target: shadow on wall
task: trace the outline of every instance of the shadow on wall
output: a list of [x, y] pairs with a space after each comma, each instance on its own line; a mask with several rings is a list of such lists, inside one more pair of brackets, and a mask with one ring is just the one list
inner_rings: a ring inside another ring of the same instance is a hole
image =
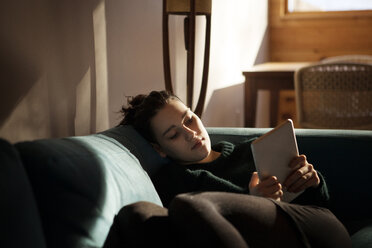
[[21, 100], [22, 96], [26, 95], [32, 86], [32, 83], [37, 81], [38, 77], [40, 73], [36, 67], [30, 62], [29, 62], [15, 51], [9, 50], [10, 45], [2, 42], [0, 45], [0, 66], [2, 73], [2, 77], [0, 85], [0, 126], [2, 126], [7, 118], [12, 112], [17, 105]]
[[[3, 3], [0, 9], [0, 64], [1, 72], [0, 95], [0, 126], [2, 126], [14, 110], [19, 103], [41, 76], [42, 73], [40, 68], [41, 60], [45, 53], [44, 47], [45, 35], [42, 31], [46, 29], [44, 23], [46, 21], [44, 10], [37, 1], [33, 2], [25, 1], [7, 1]], [[34, 10], [34, 13], [29, 12], [28, 10]]]
[[261, 43], [255, 60], [254, 63], [255, 65], [258, 64], [264, 63], [269, 61], [269, 34], [268, 27], [266, 27]]
[[202, 116], [202, 119], [205, 125], [209, 127], [242, 127], [244, 124], [244, 105], [243, 101], [244, 97], [244, 84], [243, 83], [215, 90], [213, 92], [209, 102]]
[[[100, 1], [75, 1], [69, 0], [63, 1], [41, 0], [31, 1], [4, 1], [0, 10], [0, 49], [1, 53], [0, 62], [2, 77], [0, 87], [0, 136], [6, 138], [12, 142], [28, 139], [32, 139], [67, 136], [75, 134], [75, 128], [76, 108], [78, 99], [77, 88], [84, 78], [88, 80], [89, 84], [87, 88], [89, 98], [85, 106], [90, 118], [94, 120], [94, 112], [90, 105], [94, 105], [95, 69], [94, 31], [92, 14]], [[94, 127], [88, 122], [88, 130], [91, 131]]]

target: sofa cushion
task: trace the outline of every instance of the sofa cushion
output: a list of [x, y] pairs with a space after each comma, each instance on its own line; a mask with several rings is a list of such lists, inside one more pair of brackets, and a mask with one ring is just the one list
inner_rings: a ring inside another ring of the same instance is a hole
[[369, 225], [364, 227], [357, 232], [351, 237], [352, 241], [352, 247], [355, 248], [363, 248], [372, 247], [372, 222], [370, 219], [370, 223]]
[[1, 235], [0, 242], [0, 247], [46, 247], [37, 207], [28, 178], [16, 150], [10, 143], [0, 138], [0, 193], [1, 197], [0, 212], [0, 231]]
[[40, 140], [29, 142], [23, 142], [15, 144], [19, 152], [26, 170], [29, 176], [39, 207], [48, 247], [102, 247], [114, 217], [123, 206], [138, 201], [149, 201], [161, 205], [160, 199], [148, 175], [134, 155], [118, 141], [104, 134], [95, 134], [93, 135], [58, 139]]
[[131, 125], [125, 125], [123, 126], [118, 126], [107, 130], [100, 133], [106, 136], [110, 137], [121, 143], [123, 145], [134, 155], [138, 158], [142, 166], [147, 172], [151, 176], [163, 165], [170, 162], [169, 159], [161, 157], [152, 147], [149, 142], [144, 139]]

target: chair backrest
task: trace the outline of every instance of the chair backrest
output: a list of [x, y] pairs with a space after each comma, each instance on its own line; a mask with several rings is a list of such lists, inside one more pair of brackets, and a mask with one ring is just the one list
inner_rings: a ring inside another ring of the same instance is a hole
[[295, 73], [295, 82], [296, 104], [298, 123], [300, 127], [307, 128], [353, 129], [372, 129], [372, 64], [346, 63], [320, 63], [300, 68]]
[[321, 63], [357, 63], [372, 64], [372, 55], [341, 55], [339, 56], [335, 56], [324, 58], [322, 61], [321, 59]]

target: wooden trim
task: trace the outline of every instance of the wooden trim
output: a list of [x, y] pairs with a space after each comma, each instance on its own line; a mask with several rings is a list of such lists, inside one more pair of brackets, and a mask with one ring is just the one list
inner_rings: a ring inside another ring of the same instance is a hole
[[165, 89], [170, 92], [174, 94], [173, 90], [171, 74], [170, 57], [169, 36], [169, 26], [168, 28], [169, 22], [169, 17], [167, 13], [166, 12], [166, 8], [167, 0], [163, 0], [163, 6], [162, 23], [163, 41], [162, 39], [163, 49], [163, 65], [164, 75]]
[[195, 112], [200, 118], [202, 114], [203, 113], [206, 95], [208, 82], [209, 70], [210, 50], [210, 45], [211, 25], [211, 15], [206, 15], [206, 31], [205, 38], [204, 55], [204, 59], [203, 70], [201, 88], [199, 97], [197, 105], [195, 109]]
[[196, 22], [195, 24], [196, 19], [195, 12], [195, 0], [190, 0], [191, 7], [190, 5], [191, 12], [189, 16], [187, 17], [188, 19], [188, 40], [187, 61], [187, 106], [191, 108], [192, 110], [193, 100], [194, 83], [194, 79], [195, 51], [195, 28]]
[[[190, 12], [193, 12], [197, 14], [211, 14], [212, 5], [212, 1], [210, 0], [195, 0], [193, 5], [193, 0], [168, 0], [167, 3], [166, 8], [166, 12], [172, 14], [183, 14], [188, 15], [192, 13]], [[191, 6], [195, 6], [194, 7], [194, 11], [193, 11]]]
[[288, 12], [287, 3], [288, 5], [288, 0], [280, 0], [280, 19], [286, 20], [301, 19], [321, 19], [342, 18], [371, 18], [372, 16], [372, 10], [347, 11], [328, 11], [320, 12], [322, 11], [316, 12], [317, 11], [301, 12]]

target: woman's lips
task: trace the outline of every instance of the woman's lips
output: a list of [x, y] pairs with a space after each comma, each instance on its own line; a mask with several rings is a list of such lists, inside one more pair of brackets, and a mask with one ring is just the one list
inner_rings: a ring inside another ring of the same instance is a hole
[[201, 140], [197, 140], [196, 143], [192, 146], [191, 150], [197, 149], [198, 148], [202, 146], [202, 140], [204, 139], [199, 139]]

